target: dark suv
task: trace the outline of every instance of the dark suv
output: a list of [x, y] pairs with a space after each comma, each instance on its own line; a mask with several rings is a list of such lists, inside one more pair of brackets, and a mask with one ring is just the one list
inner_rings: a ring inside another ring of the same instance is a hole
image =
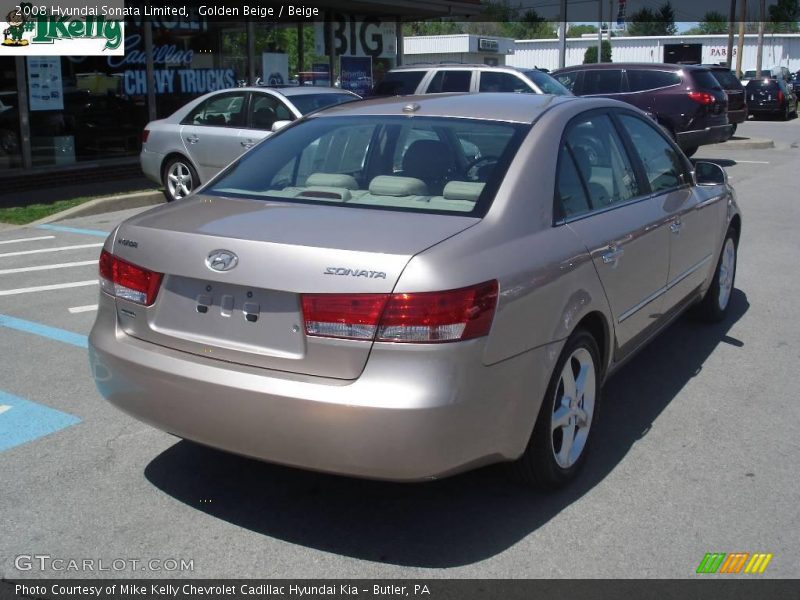
[[777, 116], [783, 120], [787, 120], [793, 115], [797, 115], [797, 101], [791, 88], [787, 82], [780, 78], [775, 79], [764, 78], [749, 80], [745, 89], [747, 103], [749, 111], [755, 118], [761, 116]]
[[710, 70], [712, 74], [726, 93], [728, 100], [728, 116], [729, 122], [733, 127], [732, 135], [735, 131], [738, 124], [747, 121], [748, 109], [745, 100], [745, 94], [744, 87], [733, 71], [726, 67], [721, 65], [702, 65]]
[[731, 137], [733, 130], [727, 116], [728, 100], [725, 91], [707, 68], [694, 65], [647, 63], [602, 63], [580, 65], [554, 71], [550, 74], [577, 96], [598, 96], [616, 99], [632, 104], [651, 115], [677, 142], [687, 156], [694, 154], [699, 146], [723, 142]]

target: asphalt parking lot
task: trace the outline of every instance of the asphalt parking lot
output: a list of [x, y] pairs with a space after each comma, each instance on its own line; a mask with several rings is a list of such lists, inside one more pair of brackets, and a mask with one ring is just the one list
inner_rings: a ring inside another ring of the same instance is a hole
[[[85, 348], [97, 301], [96, 262], [105, 232], [137, 209], [60, 222], [53, 226], [0, 230], [0, 577], [334, 577], [497, 578], [692, 577], [706, 552], [761, 552], [774, 554], [763, 577], [800, 576], [800, 509], [797, 369], [800, 359], [800, 272], [798, 265], [800, 119], [787, 122], [747, 122], [737, 135], [774, 139], [775, 149], [738, 150], [725, 145], [701, 148], [696, 157], [719, 161], [734, 181], [744, 218], [736, 287], [728, 320], [713, 327], [681, 318], [607, 384], [593, 454], [577, 484], [552, 496], [528, 491], [506, 480], [503, 468], [491, 467], [442, 481], [423, 484], [390, 484], [315, 474], [262, 463], [199, 447], [143, 425], [106, 404], [96, 392], [88, 367]], [[58, 570], [54, 559], [94, 560], [94, 571]]]

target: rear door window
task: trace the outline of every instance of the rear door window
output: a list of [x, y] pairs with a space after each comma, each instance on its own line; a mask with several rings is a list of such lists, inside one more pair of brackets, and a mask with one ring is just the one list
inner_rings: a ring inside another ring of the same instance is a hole
[[419, 71], [400, 71], [387, 73], [383, 80], [377, 85], [373, 91], [373, 95], [378, 96], [408, 95], [414, 94], [426, 71], [421, 70]]
[[509, 73], [485, 71], [480, 73], [479, 92], [499, 92], [522, 93], [533, 93], [534, 90], [524, 81], [519, 77]]
[[657, 89], [679, 84], [681, 80], [679, 75], [673, 72], [661, 71], [654, 71], [634, 69], [629, 69], [627, 72], [629, 91], [636, 92]]
[[608, 94], [622, 93], [622, 70], [614, 69], [599, 69], [597, 70], [588, 70], [584, 72], [582, 91], [582, 95]]
[[229, 127], [240, 127], [244, 125], [244, 112], [246, 92], [235, 92], [215, 96], [203, 102], [192, 110], [183, 120], [181, 124]]
[[469, 92], [472, 72], [464, 70], [441, 70], [436, 73], [428, 87], [427, 93]]

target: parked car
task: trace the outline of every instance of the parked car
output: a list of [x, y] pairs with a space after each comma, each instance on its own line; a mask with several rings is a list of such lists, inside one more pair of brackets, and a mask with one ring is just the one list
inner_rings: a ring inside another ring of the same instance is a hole
[[794, 94], [796, 99], [800, 99], [800, 70], [795, 75], [793, 80], [791, 81], [790, 86]]
[[360, 99], [358, 95], [348, 91], [332, 88], [295, 86], [275, 88], [258, 87], [229, 89], [212, 92], [196, 99], [182, 107], [167, 118], [150, 122], [143, 131], [140, 159], [143, 171], [148, 178], [163, 186], [167, 202], [189, 195], [196, 187], [209, 180], [237, 157], [279, 128], [304, 115], [328, 106]]
[[[774, 66], [772, 67], [762, 69], [761, 73], [761, 77], [783, 79], [787, 81], [791, 79], [791, 73], [787, 67]], [[750, 80], [758, 79], [756, 69], [744, 71], [742, 77], [742, 83], [746, 84]]]
[[750, 113], [754, 118], [767, 116], [778, 117], [785, 121], [793, 116], [797, 116], [797, 100], [787, 83], [781, 78], [774, 79], [762, 78], [748, 82], [745, 90], [748, 109]]
[[677, 142], [687, 156], [693, 155], [701, 145], [723, 142], [731, 137], [733, 129], [728, 120], [727, 112], [728, 104], [727, 96], [708, 68], [691, 65], [629, 63], [602, 63], [573, 66], [554, 71], [553, 76], [575, 94], [581, 96], [608, 97], [627, 102], [653, 115], [662, 126]]
[[[89, 360], [100, 394], [127, 413], [174, 435], [242, 455], [313, 470], [388, 480], [430, 480], [494, 462], [511, 461], [522, 480], [557, 488], [576, 476], [588, 453], [605, 379], [689, 306], [711, 321], [723, 320], [731, 305], [742, 218], [723, 170], [713, 163], [690, 163], [660, 127], [635, 108], [613, 100], [496, 93], [380, 99], [341, 105], [310, 115], [253, 148], [189, 198], [127, 219], [107, 238], [101, 255], [99, 309], [89, 340]], [[604, 149], [594, 165], [588, 159], [586, 147]], [[480, 149], [477, 159], [465, 154], [464, 140]]]
[[414, 65], [399, 67], [388, 71], [382, 81], [373, 89], [372, 96], [395, 96], [402, 95], [463, 92], [502, 92], [569, 95], [569, 91], [544, 72], [537, 69], [492, 66], [476, 64], [441, 64], [439, 65]]
[[748, 114], [745, 99], [744, 87], [733, 71], [724, 66], [716, 65], [702, 65], [710, 70], [713, 75], [727, 95], [728, 105], [728, 120], [732, 127], [731, 135], [734, 134], [739, 123], [746, 121]]

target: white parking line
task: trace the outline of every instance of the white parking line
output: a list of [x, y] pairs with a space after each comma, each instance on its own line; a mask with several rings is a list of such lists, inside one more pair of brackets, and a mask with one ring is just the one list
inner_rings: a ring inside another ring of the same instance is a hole
[[99, 284], [97, 279], [92, 279], [94, 280], [48, 285], [6, 290], [0, 290], [0, 296], [7, 296], [35, 292], [56, 290], [60, 289], [80, 287]]
[[81, 249], [102, 247], [104, 243], [96, 243], [92, 244], [82, 244], [50, 248], [13, 252], [0, 254], [0, 258], [6, 257], [26, 255], [61, 251]]
[[742, 160], [738, 160], [738, 159], [734, 161], [737, 163], [759, 164], [770, 164], [770, 162], [768, 161], [760, 161]]
[[86, 261], [80, 261], [64, 263], [44, 265], [37, 266], [16, 268], [0, 270], [0, 275], [47, 270], [83, 266], [93, 265], [98, 263], [98, 260], [88, 260]]
[[93, 305], [88, 305], [73, 307], [68, 308], [69, 313], [73, 314], [87, 312], [96, 311], [99, 305], [95, 304]]
[[0, 244], [7, 244], [23, 242], [37, 241], [50, 239], [54, 239], [56, 237], [51, 235], [49, 236], [41, 236], [35, 237], [14, 239], [10, 240], [6, 240], [0, 241]]

